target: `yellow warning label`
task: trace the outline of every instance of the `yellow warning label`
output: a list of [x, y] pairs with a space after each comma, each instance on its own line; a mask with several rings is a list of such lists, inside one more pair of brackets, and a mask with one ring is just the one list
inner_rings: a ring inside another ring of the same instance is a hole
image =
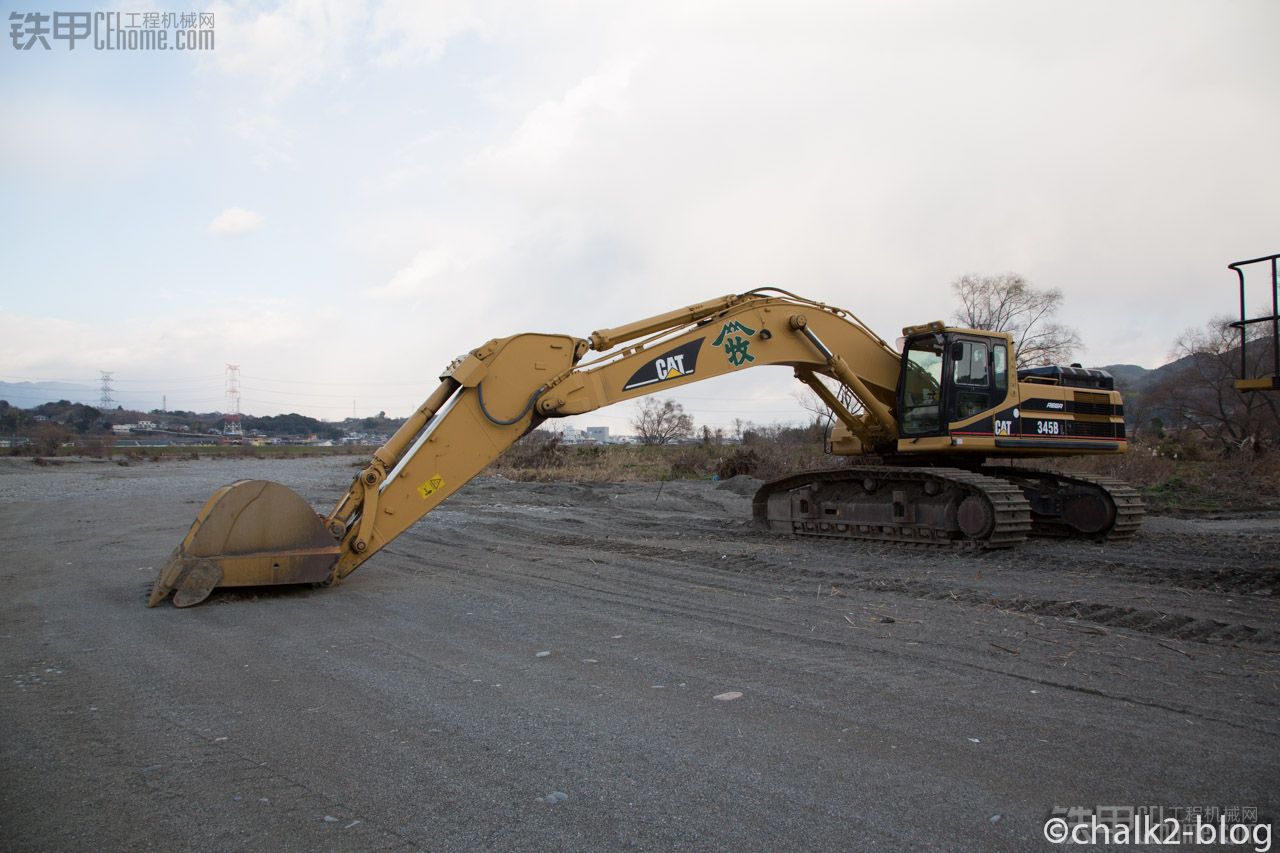
[[427, 499], [432, 494], [443, 487], [444, 483], [443, 477], [437, 474], [419, 486], [417, 490], [423, 500]]

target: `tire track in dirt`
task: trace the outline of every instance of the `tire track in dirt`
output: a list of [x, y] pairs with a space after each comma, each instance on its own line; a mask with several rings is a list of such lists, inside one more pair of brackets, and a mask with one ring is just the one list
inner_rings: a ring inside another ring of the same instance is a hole
[[[535, 528], [524, 530], [521, 539], [526, 545], [532, 538], [556, 552], [597, 551], [680, 565], [696, 563], [699, 571], [707, 571], [708, 544], [716, 543], [733, 550], [732, 561], [735, 571], [763, 573], [776, 577], [793, 576], [839, 582], [866, 591], [962, 604], [989, 606], [1004, 610], [1065, 618], [1107, 627], [1127, 629], [1158, 637], [1202, 643], [1245, 644], [1267, 649], [1280, 648], [1280, 631], [1269, 627], [1195, 616], [1165, 610], [1083, 600], [997, 595], [989, 591], [922, 580], [879, 577], [865, 571], [847, 571], [831, 568], [793, 567], [757, 554], [737, 552], [742, 547], [736, 536], [721, 540], [701, 539], [681, 548], [650, 541], [546, 531]], [[1252, 592], [1272, 580], [1254, 569], [1221, 567], [1214, 569], [1174, 573], [1162, 580], [1153, 573], [1141, 575], [1143, 582], [1177, 586], [1195, 582], [1196, 573], [1204, 581], [1193, 588], [1216, 590], [1205, 574], [1219, 579], [1216, 583], [1234, 582], [1239, 592]]]
[[[849, 677], [850, 669], [838, 661], [874, 657], [902, 666], [918, 666], [924, 657], [949, 668], [967, 668], [1116, 701], [1130, 702], [1267, 735], [1247, 709], [1237, 713], [1214, 712], [1129, 691], [1105, 690], [1066, 679], [978, 664], [961, 649], [938, 645], [925, 655], [918, 642], [909, 650], [867, 642], [852, 634], [846, 637], [814, 636], [811, 625], [819, 617], [833, 623], [841, 617], [835, 611], [817, 616], [810, 614], [797, 626], [797, 613], [785, 610], [772, 615], [741, 605], [742, 596], [763, 600], [779, 600], [789, 577], [787, 567], [753, 555], [737, 555], [734, 569], [720, 568], [704, 549], [671, 547], [643, 541], [598, 538], [529, 529], [503, 543], [487, 545], [484, 550], [502, 565], [484, 568], [468, 556], [446, 557], [436, 567], [459, 572], [452, 581], [483, 590], [507, 583], [536, 588], [543, 595], [592, 612], [618, 610], [649, 625], [681, 617], [735, 632], [721, 654], [747, 654], [749, 649], [768, 649], [758, 661], [785, 665], [839, 679]], [[1146, 614], [1112, 612], [1075, 602], [999, 599], [981, 591], [936, 584], [897, 582], [838, 573], [846, 589], [906, 596], [915, 601], [965, 605], [1126, 628], [1152, 635], [1209, 642], [1232, 642], [1231, 631], [1239, 631], [1238, 641], [1274, 642], [1274, 636], [1221, 625], [1208, 620], [1184, 620], [1164, 630]], [[689, 598], [689, 589], [732, 594], [722, 605], [717, 598]]]

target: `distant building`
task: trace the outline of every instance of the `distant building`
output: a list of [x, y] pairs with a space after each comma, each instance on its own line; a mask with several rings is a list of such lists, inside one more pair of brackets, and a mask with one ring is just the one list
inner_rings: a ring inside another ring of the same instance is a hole
[[112, 425], [112, 431], [117, 435], [135, 432], [141, 432], [154, 431], [159, 427], [153, 422], [144, 420], [137, 423]]
[[588, 427], [584, 429], [579, 429], [571, 425], [566, 425], [557, 431], [560, 436], [562, 442], [566, 444], [605, 444], [618, 443], [619, 439], [610, 436], [609, 427], [605, 426]]

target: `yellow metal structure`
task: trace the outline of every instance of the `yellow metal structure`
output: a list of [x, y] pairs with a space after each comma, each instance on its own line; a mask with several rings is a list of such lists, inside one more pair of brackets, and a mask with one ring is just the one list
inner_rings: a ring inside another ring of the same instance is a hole
[[[148, 603], [153, 607], [173, 592], [177, 607], [197, 603], [217, 587], [339, 582], [465, 484], [516, 441], [546, 419], [586, 413], [611, 404], [763, 365], [785, 365], [827, 402], [839, 420], [832, 452], [937, 465], [996, 457], [1049, 456], [1123, 452], [1125, 442], [1119, 395], [1111, 390], [1081, 390], [1052, 373], [1016, 379], [1011, 339], [1006, 333], [946, 328], [938, 322], [907, 328], [907, 352], [902, 355], [848, 311], [769, 288], [726, 296], [583, 337], [529, 333], [491, 340], [447, 366], [435, 391], [379, 450], [328, 514], [320, 517], [298, 495], [277, 484], [244, 480], [215, 492], [157, 578]], [[1028, 512], [1013, 486], [1008, 501], [967, 475], [924, 479], [923, 494], [937, 495], [938, 481], [971, 491], [967, 505], [958, 498], [937, 513], [951, 527], [978, 538], [995, 536], [989, 517], [1007, 503], [1018, 531], [1026, 531]], [[825, 377], [841, 389], [839, 395], [817, 377]]]

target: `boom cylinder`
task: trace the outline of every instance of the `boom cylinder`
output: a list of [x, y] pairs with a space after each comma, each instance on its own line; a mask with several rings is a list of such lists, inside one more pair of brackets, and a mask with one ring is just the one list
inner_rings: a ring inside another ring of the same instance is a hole
[[391, 438], [374, 453], [372, 461], [357, 477], [350, 488], [334, 507], [326, 518], [326, 524], [333, 536], [343, 536], [354, 513], [361, 508], [367, 488], [375, 490], [387, 472], [392, 470], [428, 422], [461, 385], [451, 377], [444, 377], [437, 388], [402, 425]]
[[405, 422], [387, 442], [375, 452], [374, 457], [381, 462], [386, 470], [391, 470], [430, 419], [460, 386], [458, 382], [451, 377], [445, 377], [437, 388]]
[[688, 324], [726, 309], [742, 300], [741, 296], [730, 294], [718, 299], [692, 305], [622, 326], [592, 332], [590, 338], [592, 349], [603, 352], [621, 343], [667, 329]]

